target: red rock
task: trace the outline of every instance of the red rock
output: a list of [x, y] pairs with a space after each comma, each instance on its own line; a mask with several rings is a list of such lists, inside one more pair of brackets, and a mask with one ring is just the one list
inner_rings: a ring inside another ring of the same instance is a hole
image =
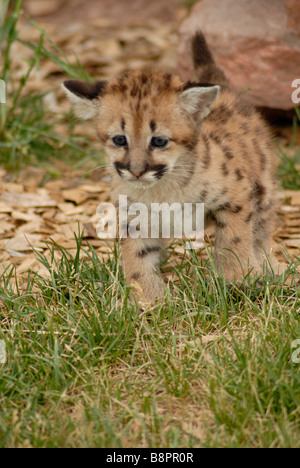
[[251, 88], [246, 94], [248, 100], [254, 105], [286, 110], [292, 109], [294, 105], [291, 98], [293, 90], [292, 83], [296, 78], [300, 78], [300, 0], [243, 0], [203, 0], [194, 6], [189, 16], [183, 23], [180, 29], [181, 43], [179, 50], [178, 73], [184, 79], [189, 79], [193, 77], [192, 65], [189, 52], [190, 37], [196, 30], [201, 29], [205, 35], [217, 62], [236, 89], [243, 91]]
[[286, 0], [287, 14], [288, 18], [287, 19], [287, 25], [292, 29], [293, 29], [299, 33], [300, 33], [300, 5], [299, 0]]

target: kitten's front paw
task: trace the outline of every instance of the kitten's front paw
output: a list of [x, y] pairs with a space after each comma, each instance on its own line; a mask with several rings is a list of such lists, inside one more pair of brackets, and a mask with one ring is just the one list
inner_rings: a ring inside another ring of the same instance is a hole
[[143, 309], [148, 308], [163, 302], [165, 294], [165, 287], [160, 280], [158, 284], [148, 283], [147, 287], [143, 287], [138, 283], [132, 283], [132, 288], [131, 295], [133, 300], [138, 303], [139, 307]]

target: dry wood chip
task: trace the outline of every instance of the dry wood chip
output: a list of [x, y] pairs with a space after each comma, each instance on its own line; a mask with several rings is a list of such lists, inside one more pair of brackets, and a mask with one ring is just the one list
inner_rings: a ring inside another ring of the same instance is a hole
[[0, 213], [11, 213], [12, 211], [12, 207], [0, 202]]
[[51, 180], [49, 181], [44, 184], [44, 188], [50, 192], [53, 192], [63, 190], [61, 189], [65, 187], [65, 181], [62, 179], [58, 179], [54, 180]]
[[0, 234], [0, 239], [5, 239], [12, 238], [15, 234], [15, 230], [11, 230], [13, 231], [10, 231]]
[[45, 177], [47, 172], [43, 169], [33, 167], [29, 167], [27, 168], [21, 172], [19, 179], [22, 183], [26, 189], [34, 188], [39, 186]]
[[282, 212], [287, 213], [294, 213], [299, 211], [299, 208], [296, 206], [284, 205], [282, 206], [281, 206], [279, 210]]
[[286, 218], [286, 225], [289, 227], [298, 227], [300, 230], [300, 217], [298, 218]]
[[55, 218], [55, 222], [57, 226], [58, 231], [61, 232], [60, 228], [58, 227], [62, 225], [70, 222], [70, 220], [67, 215], [66, 215], [63, 213], [56, 213]]
[[51, 245], [51, 240], [52, 240], [59, 245], [61, 245], [65, 240], [63, 236], [60, 233], [56, 232], [54, 234], [49, 237], [49, 239], [45, 240], [42, 241], [44, 246], [44, 248], [46, 243], [50, 245]]
[[0, 203], [6, 203], [12, 207], [21, 208], [44, 207], [49, 207], [56, 206], [56, 202], [48, 197], [50, 196], [44, 194], [24, 193], [18, 194], [20, 193], [12, 193], [4, 192], [0, 197]]
[[80, 185], [78, 188], [84, 191], [92, 193], [101, 193], [105, 191], [107, 189], [103, 187], [101, 187], [98, 185], [84, 184], [86, 185]]
[[84, 230], [84, 237], [97, 238], [97, 233], [94, 224], [90, 223], [85, 223], [83, 224]]
[[80, 214], [84, 212], [86, 208], [85, 206], [75, 206], [73, 203], [67, 202], [63, 203], [58, 204], [58, 208], [67, 216], [75, 215]]
[[15, 193], [20, 194], [24, 192], [24, 188], [22, 184], [12, 183], [5, 183], [1, 184], [1, 185], [4, 192]]
[[57, 239], [56, 238], [55, 234], [54, 236], [51, 236], [51, 240], [53, 238], [57, 243], [61, 247], [68, 250], [71, 249], [76, 249], [77, 247], [76, 241], [74, 240], [67, 240], [64, 238], [60, 238], [59, 242], [54, 239]]
[[67, 216], [67, 223], [79, 223], [80, 225], [86, 223], [90, 222], [90, 216], [86, 215], [87, 214], [83, 214], [81, 215]]
[[60, 5], [60, 0], [43, 0], [43, 3], [39, 0], [27, 0], [26, 3], [26, 7], [30, 15], [38, 16], [42, 16], [54, 13], [57, 11]]
[[286, 240], [284, 241], [284, 245], [295, 248], [300, 248], [300, 238], [296, 239], [294, 239]]
[[88, 199], [89, 195], [85, 191], [78, 189], [72, 189], [68, 190], [63, 190], [62, 193], [63, 196], [66, 201], [70, 201], [76, 203], [74, 204], [78, 205], [82, 203]]
[[47, 209], [42, 215], [42, 219], [46, 221], [52, 221], [54, 218], [56, 213], [56, 209], [54, 208], [50, 208], [52, 209]]
[[[97, 247], [103, 247], [104, 243], [104, 241], [100, 239], [89, 239], [87, 242], [87, 243], [96, 248]], [[110, 249], [108, 247], [106, 251]]]
[[40, 263], [38, 261], [35, 257], [29, 257], [27, 256], [21, 264], [16, 268], [17, 274], [22, 274], [28, 271], [29, 270], [35, 271], [40, 267]]
[[281, 230], [279, 230], [279, 233], [284, 232], [288, 234], [298, 234], [300, 238], [300, 223], [299, 226], [293, 227], [288, 226], [285, 228]]
[[296, 192], [293, 190], [282, 190], [278, 192], [278, 195], [279, 199], [284, 200], [290, 199]]
[[277, 237], [281, 238], [292, 239], [300, 239], [300, 233], [297, 232], [297, 233], [282, 232], [282, 233], [277, 234]]
[[28, 223], [24, 224], [15, 230], [17, 234], [35, 233], [39, 233], [41, 228], [42, 220], [41, 218], [38, 218]]
[[8, 232], [14, 229], [15, 228], [14, 224], [10, 223], [6, 221], [1, 221], [0, 228], [0, 234], [4, 234], [2, 233]]
[[55, 221], [56, 225], [61, 225], [68, 222], [68, 218], [67, 217], [64, 213], [59, 212], [57, 213], [56, 213], [55, 217]]
[[44, 226], [42, 227], [48, 228], [55, 231], [57, 230], [57, 223], [51, 221], [47, 219], [44, 219]]
[[11, 213], [12, 211], [12, 207], [7, 205], [7, 204], [3, 202], [2, 203], [0, 199], [0, 213]]
[[300, 191], [296, 192], [294, 192], [291, 197], [291, 204], [294, 205], [300, 205]]
[[14, 250], [8, 249], [6, 249], [6, 253], [13, 257], [17, 257], [22, 258], [26, 257], [26, 254], [21, 252], [18, 252]]
[[57, 231], [56, 228], [49, 227], [48, 228], [46, 224], [44, 225], [42, 225], [39, 231], [39, 233], [48, 238], [48, 237], [53, 235]]
[[41, 277], [45, 279], [50, 279], [51, 277], [51, 271], [47, 270], [49, 269], [43, 268], [38, 268], [36, 271], [37, 274]]
[[109, 244], [107, 245], [105, 244], [106, 245], [101, 244], [103, 245], [100, 245], [97, 249], [98, 252], [105, 253], [111, 252], [112, 248], [112, 243], [110, 246]]
[[57, 232], [62, 234], [63, 235], [65, 239], [74, 239], [74, 234], [75, 232], [78, 237], [79, 231], [82, 232], [83, 230], [83, 226], [76, 222], [72, 223], [68, 223], [57, 225]]
[[0, 249], [6, 249], [18, 251], [28, 251], [34, 248], [40, 248], [44, 246], [41, 242], [42, 236], [39, 234], [19, 234], [14, 237], [10, 239], [5, 239], [0, 241]]
[[32, 222], [30, 221], [38, 220], [39, 218], [34, 212], [32, 209], [25, 211], [27, 212], [13, 210], [11, 214], [12, 218], [17, 221]]

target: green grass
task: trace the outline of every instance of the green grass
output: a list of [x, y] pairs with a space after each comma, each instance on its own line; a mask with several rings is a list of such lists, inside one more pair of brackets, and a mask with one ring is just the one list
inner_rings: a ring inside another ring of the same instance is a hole
[[[33, 43], [23, 40], [20, 36], [18, 28], [18, 20], [22, 4], [22, 0], [8, 2], [11, 6], [11, 12], [6, 17], [0, 33], [0, 79], [5, 80], [7, 91], [7, 104], [0, 104], [0, 162], [7, 168], [14, 171], [22, 169], [28, 165], [41, 165], [59, 159], [74, 165], [84, 165], [88, 163], [93, 166], [103, 163], [104, 154], [100, 151], [92, 150], [87, 138], [83, 136], [77, 137], [72, 135], [74, 121], [68, 116], [63, 115], [60, 117], [49, 112], [45, 108], [43, 99], [49, 92], [24, 93], [24, 89], [33, 72], [40, 69], [42, 59], [56, 63], [65, 78], [70, 77], [90, 81], [91, 77], [86, 73], [78, 61], [76, 66], [71, 65], [61, 49], [59, 49], [43, 29], [33, 22], [33, 26], [39, 30], [40, 36], [37, 43]], [[15, 42], [32, 49], [32, 58], [28, 64], [26, 70], [20, 79], [16, 79], [12, 64], [12, 47]], [[61, 136], [55, 129], [57, 124], [64, 122], [67, 135]], [[3, 3], [3, 13], [6, 8]]]
[[183, 0], [182, 5], [189, 10], [192, 9], [192, 8], [195, 4], [199, 2], [199, 0]]
[[280, 147], [278, 147], [278, 152], [280, 159], [280, 163], [278, 169], [278, 174], [282, 184], [283, 188], [293, 190], [300, 190], [300, 176], [299, 172], [300, 162], [300, 147], [296, 145], [296, 140], [299, 133], [300, 112], [299, 108], [295, 108], [295, 112], [293, 128], [293, 136], [290, 142], [286, 151]]
[[[290, 285], [285, 284], [282, 277], [267, 280], [259, 289], [248, 285], [246, 293], [237, 288], [228, 289], [225, 284], [216, 280], [213, 266], [200, 263], [194, 254], [187, 263], [181, 262], [177, 265], [178, 282], [174, 283], [175, 298], [168, 293], [164, 303], [143, 311], [129, 300], [129, 289], [124, 280], [119, 264], [119, 253], [117, 245], [106, 264], [101, 263], [94, 250], [81, 245], [81, 239], [77, 238], [78, 251], [75, 257], [56, 245], [61, 253], [61, 261], [54, 258], [54, 246], [49, 245], [52, 261], [37, 253], [40, 262], [49, 273], [44, 277], [30, 272], [21, 290], [11, 289], [15, 271], [9, 270], [2, 277], [0, 292], [1, 322], [0, 338], [6, 343], [7, 363], [0, 365], [0, 447], [299, 447], [300, 365], [292, 362], [292, 342], [300, 337], [298, 272], [292, 262], [289, 267]], [[79, 257], [84, 251], [89, 260]]]

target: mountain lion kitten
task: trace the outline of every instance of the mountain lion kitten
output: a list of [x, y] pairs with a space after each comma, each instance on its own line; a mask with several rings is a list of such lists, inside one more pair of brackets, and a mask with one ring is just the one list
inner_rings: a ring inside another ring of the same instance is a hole
[[[64, 82], [63, 88], [74, 105], [75, 112], [82, 119], [93, 119], [100, 139], [104, 145], [113, 169], [113, 199], [117, 202], [119, 195], [126, 195], [130, 203], [141, 202], [150, 208], [151, 203], [204, 203], [205, 220], [216, 224], [215, 253], [215, 262], [219, 274], [229, 281], [240, 278], [250, 270], [262, 273], [266, 251], [268, 252], [274, 217], [276, 185], [274, 156], [268, 128], [254, 108], [245, 101], [244, 97], [231, 88], [224, 74], [216, 65], [203, 35], [199, 32], [192, 38], [192, 50], [197, 82], [182, 82], [177, 76], [157, 70], [128, 72], [110, 81], [98, 81], [91, 84], [71, 79]], [[158, 274], [161, 250], [165, 241], [160, 238], [133, 238], [129, 236], [122, 240], [122, 255], [126, 277], [133, 286], [140, 299], [147, 302], [153, 302], [164, 295], [163, 281]]]

